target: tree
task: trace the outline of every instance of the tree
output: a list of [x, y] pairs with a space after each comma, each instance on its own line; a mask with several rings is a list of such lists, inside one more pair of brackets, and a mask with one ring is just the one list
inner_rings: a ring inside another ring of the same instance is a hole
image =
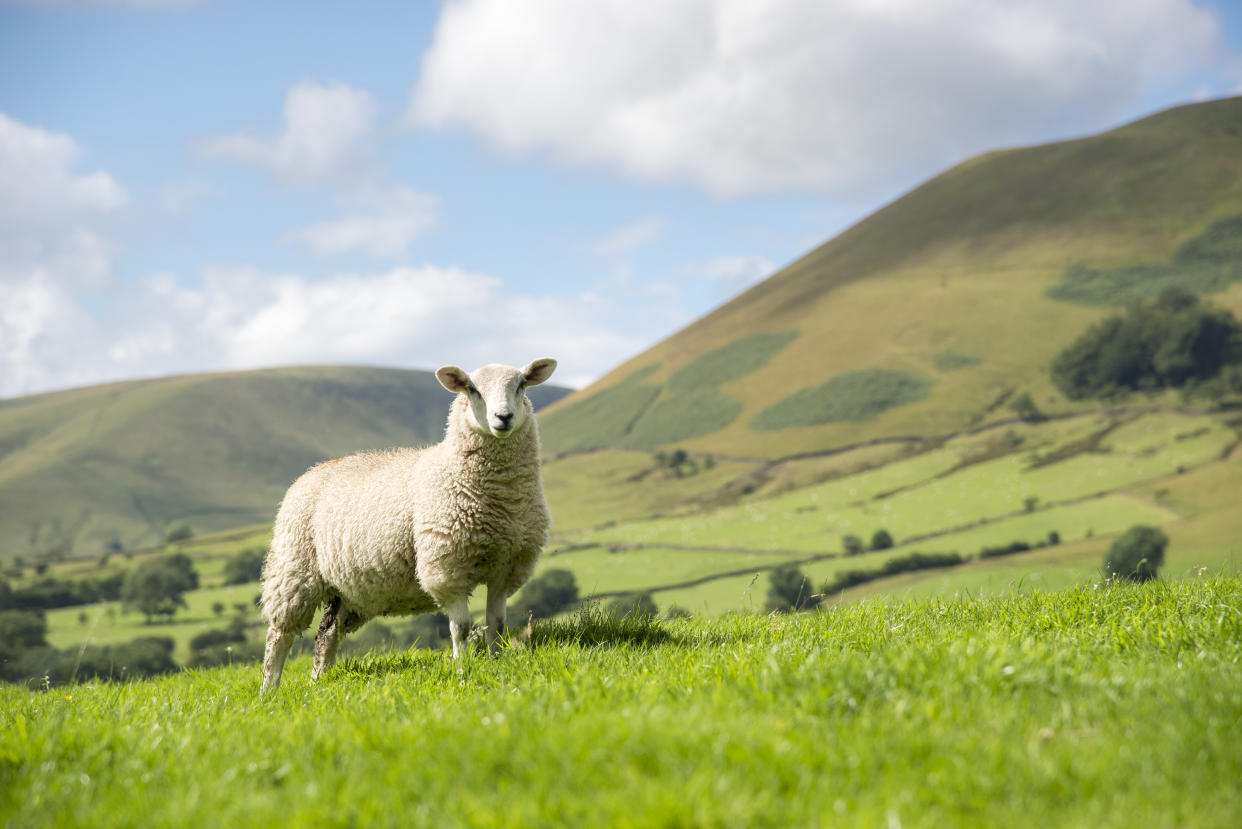
[[1091, 326], [1054, 359], [1051, 370], [1054, 383], [1070, 399], [1113, 396], [1126, 391], [1191, 387], [1217, 377], [1227, 368], [1242, 361], [1242, 327], [1229, 311], [1207, 306], [1194, 293], [1175, 287], [1164, 290], [1156, 299], [1130, 306], [1123, 315], [1111, 316]]
[[579, 599], [579, 592], [573, 573], [562, 569], [550, 569], [528, 582], [519, 594], [512, 610], [512, 619], [524, 619], [531, 613], [540, 618], [549, 618], [575, 605]]
[[856, 535], [851, 534], [847, 534], [842, 537], [842, 544], [845, 555], [850, 556], [861, 555], [865, 550], [865, 546], [863, 540]]
[[1029, 393], [1024, 391], [1009, 403], [1008, 408], [1016, 413], [1022, 422], [1035, 423], [1046, 420], [1046, 416], [1038, 407]]
[[243, 584], [260, 581], [265, 553], [263, 547], [253, 547], [241, 551], [232, 557], [225, 563], [224, 572], [224, 584], [229, 585]]
[[187, 540], [193, 537], [194, 533], [190, 526], [185, 521], [172, 523], [168, 528], [166, 532], [165, 542], [171, 544]]
[[618, 619], [630, 618], [645, 619], [653, 619], [659, 614], [659, 607], [649, 593], [643, 592], [615, 599], [607, 607], [608, 613]]
[[785, 612], [812, 607], [819, 601], [813, 597], [814, 592], [811, 583], [796, 565], [781, 565], [769, 572], [769, 587], [765, 609], [769, 612]]
[[184, 593], [197, 587], [198, 579], [188, 558], [183, 555], [174, 555], [144, 561], [129, 573], [122, 588], [121, 598], [125, 609], [135, 607], [143, 613], [149, 625], [154, 615], [161, 615], [171, 618], [179, 607], [186, 607]]
[[1165, 551], [1169, 542], [1168, 536], [1155, 527], [1136, 525], [1127, 530], [1124, 534], [1114, 541], [1106, 555], [1103, 567], [1105, 578], [1124, 579], [1137, 582], [1144, 582], [1157, 578], [1157, 569], [1163, 563]]
[[892, 547], [894, 543], [891, 535], [885, 529], [879, 529], [873, 535], [871, 541], [871, 550], [876, 551], [887, 549]]

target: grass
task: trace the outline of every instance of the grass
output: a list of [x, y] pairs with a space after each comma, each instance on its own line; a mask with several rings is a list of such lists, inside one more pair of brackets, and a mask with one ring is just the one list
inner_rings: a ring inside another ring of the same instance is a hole
[[906, 372], [880, 369], [871, 369], [840, 374], [821, 385], [803, 389], [762, 410], [751, 422], [752, 429], [773, 431], [795, 427], [813, 426], [842, 421], [865, 421], [887, 410], [923, 399], [927, 396], [933, 385], [932, 381]]
[[1119, 305], [1155, 297], [1166, 288], [1177, 287], [1202, 293], [1217, 292], [1242, 279], [1242, 214], [1213, 222], [1200, 234], [1184, 242], [1166, 263], [1129, 265], [1107, 268], [1091, 268], [1079, 263], [1068, 267], [1059, 281], [1048, 289], [1048, 296], [1055, 299], [1091, 305]]
[[278, 694], [260, 700], [255, 667], [203, 670], [130, 685], [90, 684], [35, 692], [0, 688], [0, 810], [9, 825], [114, 826], [386, 825], [441, 826], [665, 825], [1055, 825], [1059, 826], [1230, 825], [1242, 809], [1242, 613], [1242, 582], [1232, 577], [1183, 582], [980, 600], [865, 602], [789, 617], [736, 616], [662, 624], [608, 621], [597, 615], [537, 625], [531, 643], [456, 666], [440, 653], [403, 652], [346, 661], [312, 686], [307, 658], [292, 660]]

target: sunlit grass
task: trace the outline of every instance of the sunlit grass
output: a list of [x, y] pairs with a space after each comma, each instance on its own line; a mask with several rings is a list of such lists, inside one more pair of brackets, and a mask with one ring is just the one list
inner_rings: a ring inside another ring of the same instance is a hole
[[1030, 825], [1033, 819], [1056, 826], [1230, 825], [1242, 807], [1242, 612], [1242, 579], [1210, 579], [985, 600], [864, 602], [786, 617], [732, 616], [665, 623], [613, 623], [598, 614], [537, 625], [531, 642], [455, 665], [444, 654], [412, 651], [347, 660], [313, 685], [306, 658], [292, 660], [279, 693], [260, 700], [256, 667], [212, 669], [126, 685], [99, 683], [32, 692], [11, 686], [0, 689], [0, 811], [11, 825], [116, 826], [385, 825], [904, 825]]

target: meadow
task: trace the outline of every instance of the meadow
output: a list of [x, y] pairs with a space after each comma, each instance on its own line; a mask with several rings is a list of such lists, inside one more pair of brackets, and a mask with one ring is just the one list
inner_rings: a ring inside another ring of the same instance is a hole
[[1148, 825], [1227, 826], [1242, 812], [1242, 579], [1203, 576], [1170, 584], [1122, 585], [984, 599], [866, 601], [786, 616], [733, 615], [666, 622], [610, 619], [597, 611], [536, 623], [528, 639], [511, 643], [496, 659], [476, 654], [458, 665], [440, 652], [406, 651], [346, 660], [312, 685], [308, 658], [293, 659], [277, 694], [260, 699], [255, 666], [220, 667], [130, 684], [91, 683], [36, 692], [0, 686], [0, 815], [5, 826], [234, 826], [238, 825], [523, 826], [1049, 825], [1094, 827]]

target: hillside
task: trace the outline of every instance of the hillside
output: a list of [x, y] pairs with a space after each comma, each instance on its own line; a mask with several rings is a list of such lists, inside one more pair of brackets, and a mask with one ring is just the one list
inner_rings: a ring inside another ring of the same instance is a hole
[[968, 161], [931, 180], [558, 405], [543, 418], [546, 449], [556, 453], [600, 447], [632, 448], [679, 447], [692, 451], [771, 459], [892, 436], [942, 435], [1012, 417], [1002, 404], [1025, 390], [1050, 414], [1085, 409], [1060, 397], [1048, 379], [1051, 358], [1112, 306], [1176, 282], [1209, 294], [1212, 302], [1242, 315], [1242, 97], [1175, 108], [1097, 136], [1049, 145], [995, 152]]
[[[169, 522], [185, 520], [198, 533], [269, 521], [287, 484], [314, 462], [361, 450], [439, 441], [450, 398], [430, 372], [358, 367], [301, 367], [242, 372], [190, 375], [110, 384], [0, 401], [0, 561], [50, 550], [94, 556], [117, 544], [127, 550], [161, 541]], [[548, 405], [568, 390], [545, 386], [531, 390], [537, 406]]]

